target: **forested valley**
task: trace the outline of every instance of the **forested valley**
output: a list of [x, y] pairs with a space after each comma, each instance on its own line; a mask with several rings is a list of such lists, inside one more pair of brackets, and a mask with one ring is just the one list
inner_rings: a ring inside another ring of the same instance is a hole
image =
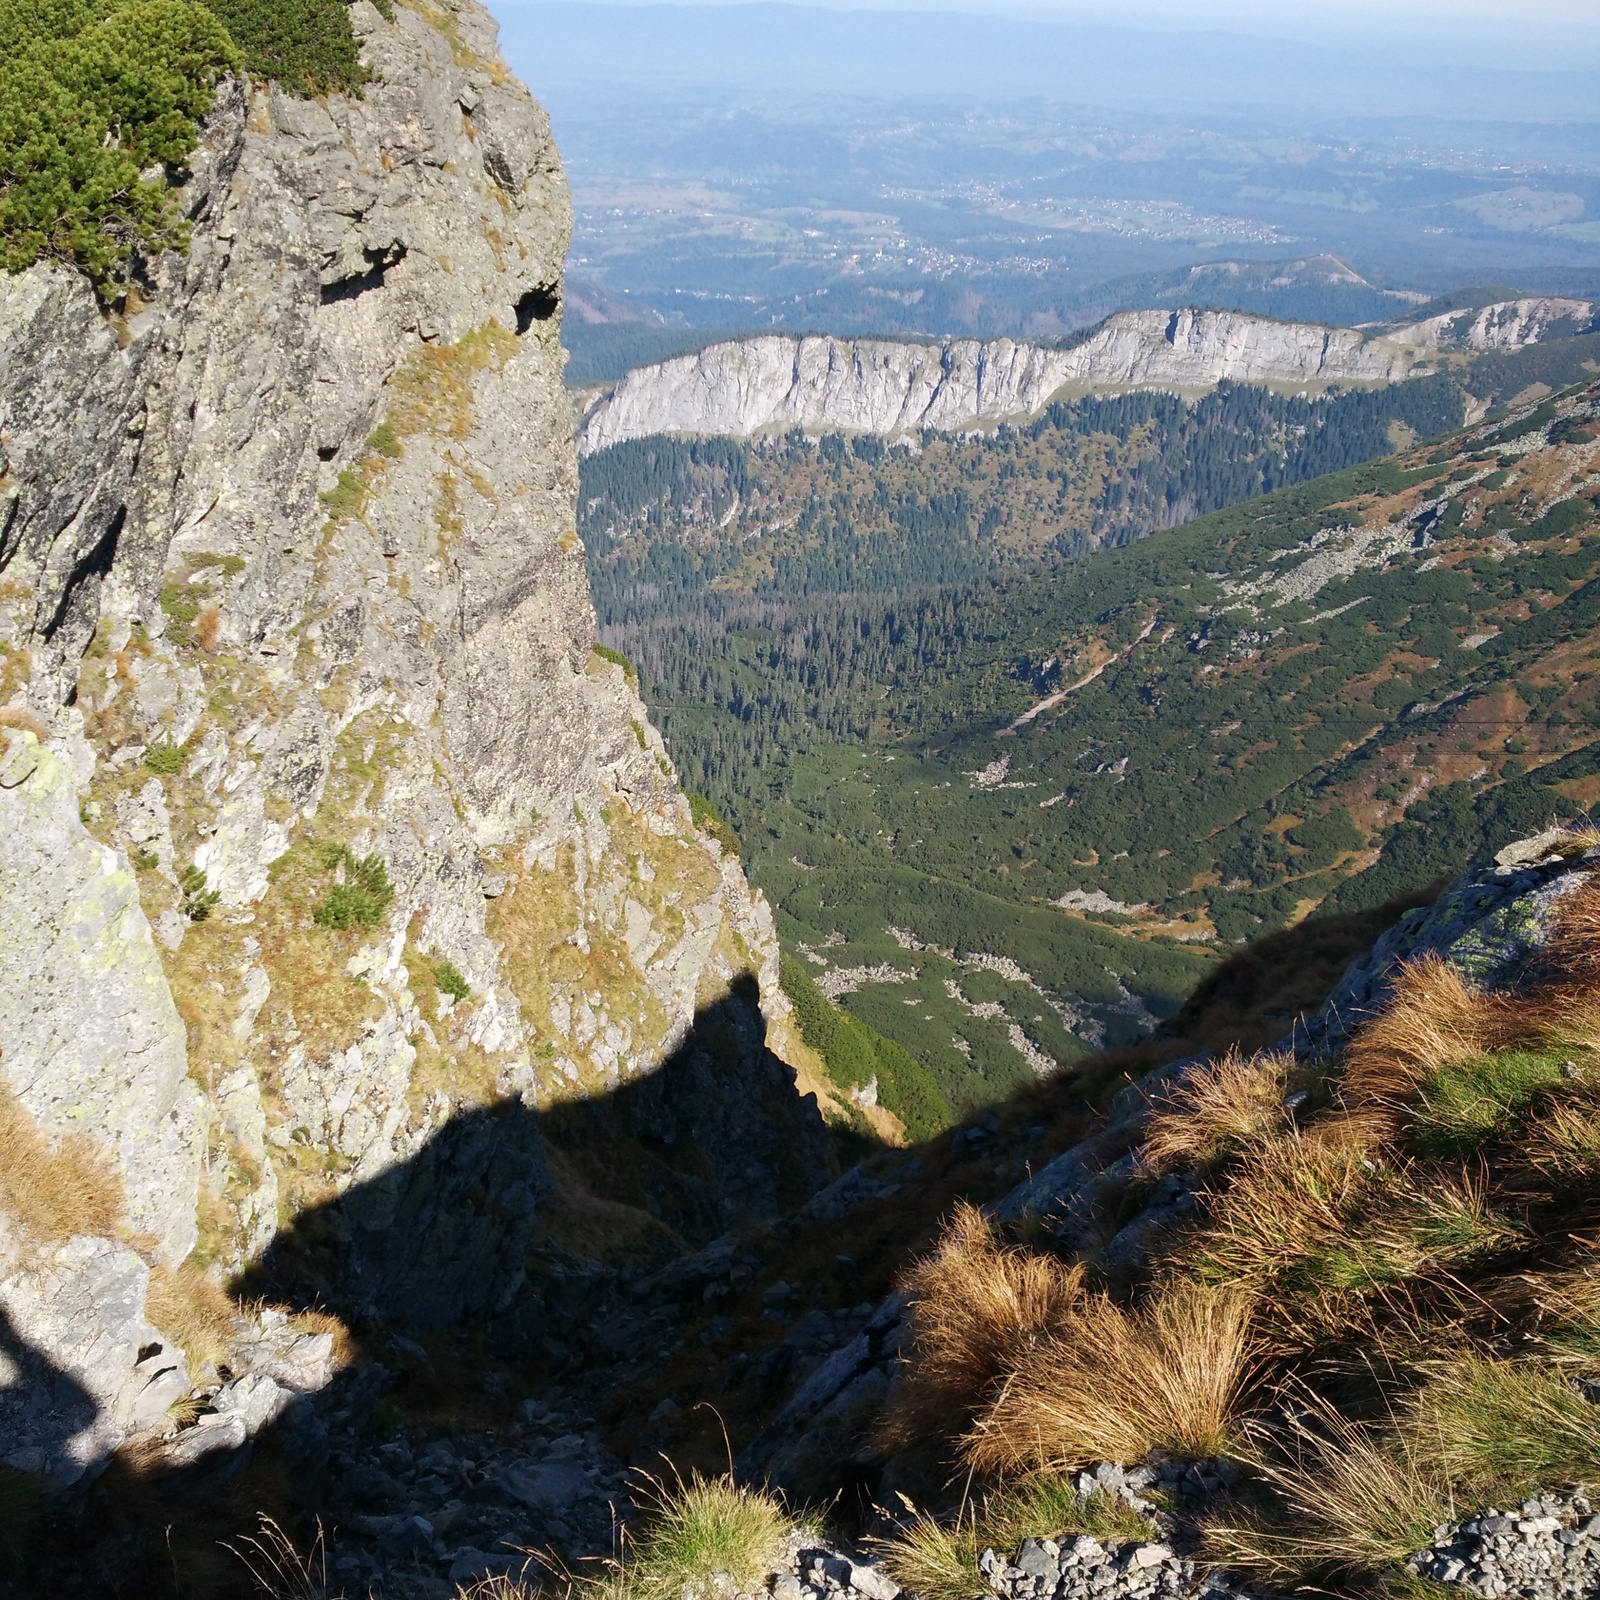
[[[584, 527], [606, 642], [630, 656], [688, 784], [704, 791], [741, 837], [748, 871], [774, 901], [784, 942], [822, 992], [904, 1050], [957, 1112], [1092, 1046], [1134, 1039], [1231, 947], [1313, 914], [1352, 913], [1418, 890], [1478, 846], [1527, 832], [1600, 799], [1592, 654], [1600, 556], [1585, 472], [1595, 434], [1595, 392], [1582, 388], [1428, 446], [1389, 447], [1459, 426], [1462, 393], [1446, 379], [1312, 402], [1232, 388], [1194, 404], [1155, 394], [1059, 404], [1030, 426], [887, 449], [879, 440], [640, 441], [584, 463]], [[927, 1125], [928, 1085], [919, 1083], [907, 1116]]]

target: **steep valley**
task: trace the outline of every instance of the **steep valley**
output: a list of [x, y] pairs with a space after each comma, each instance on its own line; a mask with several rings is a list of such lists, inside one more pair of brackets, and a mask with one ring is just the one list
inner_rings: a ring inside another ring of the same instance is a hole
[[[1600, 702], [1600, 402], [1587, 300], [1431, 308], [1432, 335], [1323, 341], [1413, 376], [1382, 388], [1217, 383], [1073, 397], [946, 430], [623, 439], [580, 460], [561, 341], [571, 204], [547, 117], [508, 70], [479, 0], [0, 0], [0, 1343], [0, 1600], [1183, 1600], [1320, 1591], [1355, 1600], [1575, 1600], [1600, 1576], [1600, 1269]], [[1159, 314], [1216, 352], [1211, 313]]]
[[[675, 756], [736, 826], [752, 874], [773, 899], [786, 943], [829, 995], [910, 1052], [959, 1109], [1103, 1043], [1127, 1042], [1176, 1003], [1221, 950], [1321, 912], [1354, 911], [1421, 889], [1469, 853], [1587, 810], [1594, 801], [1595, 386], [1590, 384], [1376, 464], [1335, 473], [1043, 571], [824, 604], [772, 582], [729, 592], [747, 567], [653, 591], [616, 585], [597, 542], [597, 591], [615, 606], [611, 639], [637, 654]], [[1028, 508], [1029, 469], [1059, 446], [1044, 428], [977, 444], [925, 445], [921, 461], [985, 464], [993, 485], [1016, 462], [1023, 490], [998, 503]], [[810, 467], [788, 469], [798, 484], [861, 472], [848, 454], [790, 446]], [[708, 444], [699, 482], [716, 482]]]

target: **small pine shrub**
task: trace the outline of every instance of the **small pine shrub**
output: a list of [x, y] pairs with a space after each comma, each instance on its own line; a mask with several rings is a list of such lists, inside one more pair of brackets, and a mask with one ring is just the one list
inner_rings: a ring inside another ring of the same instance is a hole
[[442, 960], [434, 964], [434, 977], [437, 988], [458, 1003], [467, 999], [471, 993], [470, 986], [462, 973], [449, 960]]
[[[186, 247], [189, 230], [174, 201], [173, 182], [185, 169], [219, 81], [242, 67], [258, 77], [275, 78], [290, 93], [359, 92], [369, 75], [361, 63], [345, 0], [0, 0], [0, 245], [0, 271], [22, 271], [41, 259], [67, 261], [81, 269], [107, 300], [124, 292], [130, 258]], [[380, 10], [392, 18], [391, 0], [381, 0]]]
[[344, 868], [347, 881], [334, 885], [326, 899], [312, 914], [317, 925], [344, 932], [354, 927], [372, 927], [381, 921], [394, 897], [394, 890], [381, 857], [374, 853], [358, 859], [343, 845], [326, 845], [321, 848], [324, 865], [331, 869]]
[[208, 888], [206, 872], [192, 864], [181, 874], [179, 886], [184, 902], [184, 911], [190, 920], [197, 922], [206, 920], [220, 898], [220, 891]]
[[162, 775], [172, 775], [182, 770], [188, 758], [183, 746], [167, 741], [162, 741], [148, 747], [143, 758], [143, 765], [153, 772]]
[[241, 55], [244, 66], [256, 76], [274, 78], [292, 93], [309, 96], [330, 92], [358, 92], [370, 76], [361, 63], [345, 0], [207, 0], [209, 6], [224, 22]]
[[220, 79], [239, 65], [239, 53], [214, 12], [189, 0], [136, 0], [129, 4], [48, 4], [41, 0], [0, 0], [0, 200], [0, 270], [18, 272], [45, 258], [72, 262], [109, 298], [119, 293], [129, 256], [184, 246], [188, 227], [176, 208], [166, 174], [183, 169]]
[[780, 984], [793, 1005], [796, 1022], [804, 1042], [824, 1057], [831, 1080], [845, 1090], [862, 1088], [876, 1077], [879, 1085], [879, 1103], [899, 1118], [914, 1142], [932, 1138], [955, 1121], [954, 1113], [942, 1090], [929, 1072], [900, 1045], [885, 1038], [845, 1010], [828, 1001], [799, 961], [787, 952], [780, 952]]

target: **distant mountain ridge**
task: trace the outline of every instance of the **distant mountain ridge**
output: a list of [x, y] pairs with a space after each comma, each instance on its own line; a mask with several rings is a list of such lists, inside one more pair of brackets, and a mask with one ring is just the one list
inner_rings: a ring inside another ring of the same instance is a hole
[[661, 432], [744, 437], [794, 428], [891, 436], [928, 428], [946, 431], [1034, 415], [1057, 396], [1154, 388], [1197, 394], [1225, 380], [1316, 388], [1336, 384], [1385, 384], [1435, 373], [1453, 357], [1517, 350], [1544, 340], [1589, 331], [1598, 309], [1588, 300], [1533, 297], [1464, 309], [1377, 332], [1274, 320], [1237, 312], [1189, 309], [1118, 312], [1064, 348], [1010, 339], [964, 339], [935, 344], [812, 336], [767, 335], [722, 343], [630, 371], [611, 389], [590, 393], [579, 426], [580, 454]]

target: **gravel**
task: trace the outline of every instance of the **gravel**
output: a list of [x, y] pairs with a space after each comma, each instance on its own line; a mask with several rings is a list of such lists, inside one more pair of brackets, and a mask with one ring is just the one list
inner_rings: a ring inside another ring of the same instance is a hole
[[1455, 1525], [1436, 1528], [1433, 1545], [1409, 1558], [1412, 1570], [1441, 1583], [1458, 1586], [1489, 1600], [1517, 1595], [1532, 1600], [1564, 1600], [1568, 1597], [1590, 1597], [1600, 1590], [1600, 1518], [1591, 1502], [1582, 1496], [1545, 1495], [1509, 1510], [1491, 1509]]

